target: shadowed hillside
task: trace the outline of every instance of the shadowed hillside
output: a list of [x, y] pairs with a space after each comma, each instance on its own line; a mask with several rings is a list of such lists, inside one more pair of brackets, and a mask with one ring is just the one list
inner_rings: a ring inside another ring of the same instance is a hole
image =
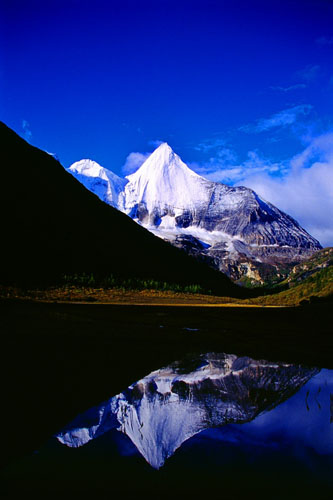
[[130, 218], [102, 202], [65, 171], [59, 162], [46, 153], [28, 144], [4, 124], [0, 122], [1, 164], [2, 192], [1, 197], [2, 231], [2, 254], [0, 276], [1, 282], [25, 285], [40, 284], [53, 284], [65, 274], [82, 273], [92, 273], [102, 279], [111, 274], [124, 278], [153, 279], [182, 284], [196, 284], [220, 294], [238, 296], [242, 291], [222, 274], [195, 260], [176, 248], [154, 236], [134, 222]]

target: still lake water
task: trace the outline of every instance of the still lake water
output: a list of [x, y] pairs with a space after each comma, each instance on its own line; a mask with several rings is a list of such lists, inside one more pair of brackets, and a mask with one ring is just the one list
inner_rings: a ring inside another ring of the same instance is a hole
[[209, 353], [176, 362], [153, 372], [109, 400], [77, 417], [33, 455], [8, 468], [4, 478], [8, 492], [22, 497], [31, 492], [34, 496], [79, 498], [85, 495], [101, 498], [111, 498], [115, 495], [127, 498], [142, 496], [158, 498], [194, 498], [212, 494], [217, 498], [241, 498], [249, 494], [259, 497], [282, 499], [289, 498], [333, 498], [333, 370], [321, 369], [265, 361], [221, 353]]

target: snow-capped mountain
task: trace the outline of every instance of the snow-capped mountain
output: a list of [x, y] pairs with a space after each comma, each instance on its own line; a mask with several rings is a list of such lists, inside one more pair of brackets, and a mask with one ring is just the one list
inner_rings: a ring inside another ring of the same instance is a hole
[[[209, 203], [209, 186], [210, 182], [189, 169], [185, 163], [172, 150], [167, 144], [163, 143], [156, 149], [136, 172], [127, 177], [128, 181], [125, 190], [125, 204], [124, 209], [126, 213], [130, 213], [144, 224], [159, 227], [177, 227], [177, 222], [176, 218], [181, 217], [185, 210], [195, 212]], [[142, 204], [145, 210], [140, 210]]]
[[320, 243], [310, 235], [291, 217], [260, 197], [252, 190], [245, 187], [232, 187], [219, 183], [210, 181], [192, 171], [167, 144], [163, 143], [154, 151], [136, 172], [123, 179], [88, 159], [72, 164], [69, 170], [76, 178], [103, 200], [122, 211], [155, 234], [192, 254], [203, 257], [210, 264], [236, 279], [244, 275], [260, 282], [260, 267], [267, 265], [276, 266], [290, 262], [297, 262], [308, 257], [321, 248]]
[[301, 386], [317, 373], [318, 369], [309, 369], [301, 366], [263, 361], [256, 361], [250, 358], [226, 354], [209, 353], [180, 363], [176, 363], [151, 373], [131, 386], [124, 392], [79, 416], [65, 429], [57, 434], [56, 438], [62, 443], [70, 447], [79, 447], [113, 429], [117, 429], [127, 435], [147, 461], [155, 468], [160, 468], [182, 443], [202, 430], [231, 423], [242, 423], [251, 421], [261, 413], [272, 409], [295, 393]]
[[101, 200], [117, 208], [121, 204], [121, 200], [123, 196], [124, 187], [128, 181], [125, 179], [119, 177], [109, 170], [101, 166], [96, 162], [88, 159], [84, 159], [71, 165], [69, 171], [83, 184], [91, 191], [95, 193]]

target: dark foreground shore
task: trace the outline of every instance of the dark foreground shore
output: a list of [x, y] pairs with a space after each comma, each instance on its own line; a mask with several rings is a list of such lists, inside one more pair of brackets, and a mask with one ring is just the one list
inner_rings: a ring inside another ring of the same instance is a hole
[[332, 310], [329, 304], [292, 308], [192, 307], [44, 303], [29, 301], [4, 300], [0, 302], [1, 314], [1, 329], [2, 431], [1, 460], [4, 465], [36, 450], [52, 435], [82, 411], [118, 393], [130, 384], [152, 371], [188, 354], [215, 351], [249, 356], [253, 358], [287, 362], [329, 368], [333, 368]]

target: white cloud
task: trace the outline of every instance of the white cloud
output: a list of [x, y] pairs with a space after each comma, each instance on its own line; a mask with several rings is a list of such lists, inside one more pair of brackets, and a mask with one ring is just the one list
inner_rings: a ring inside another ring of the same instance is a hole
[[231, 155], [221, 159], [221, 157], [210, 158], [208, 162], [200, 165], [195, 163], [190, 164], [189, 166], [198, 173], [206, 178], [215, 182], [222, 182], [228, 184], [242, 183], [242, 181], [250, 175], [256, 175], [265, 173], [274, 174], [277, 172], [282, 173], [285, 171], [284, 165], [279, 163], [274, 163], [259, 156], [256, 151], [249, 151], [247, 160], [240, 164], [238, 163], [234, 163], [235, 155]]
[[225, 140], [220, 138], [215, 138], [213, 139], [206, 139], [194, 147], [195, 150], [200, 151], [205, 153], [211, 151], [222, 148], [225, 149]]
[[304, 151], [291, 159], [289, 163], [289, 170], [281, 177], [273, 177], [269, 171], [263, 172], [248, 171], [241, 184], [252, 188], [260, 195], [293, 217], [311, 234], [318, 239], [325, 246], [333, 245], [333, 132], [312, 139]]
[[238, 159], [234, 150], [226, 146], [225, 140], [220, 138], [213, 139], [206, 139], [193, 148], [196, 150], [211, 155], [205, 162], [201, 163], [194, 162], [189, 164], [189, 167], [208, 179], [216, 181], [233, 182], [238, 179], [237, 167], [231, 166], [236, 164]]
[[232, 156], [228, 159], [217, 155], [203, 164], [193, 163], [189, 165], [196, 172], [212, 181], [225, 183], [231, 185], [243, 185], [251, 188], [265, 199], [296, 219], [308, 232], [320, 241], [323, 246], [333, 246], [333, 131], [315, 137], [307, 136], [302, 138], [307, 141], [304, 150], [290, 159], [282, 162], [275, 162], [263, 157], [256, 151], [249, 151], [247, 159], [241, 163], [233, 160]]
[[313, 108], [310, 104], [304, 104], [302, 105], [294, 106], [294, 107], [283, 110], [275, 114], [268, 118], [259, 119], [255, 124], [250, 124], [240, 127], [239, 130], [250, 133], [258, 133], [270, 130], [270, 129], [278, 127], [285, 127], [294, 124], [301, 115], [305, 116], [310, 113]]
[[[125, 162], [122, 168], [122, 172], [126, 175], [133, 173], [138, 169], [151, 154], [148, 152], [144, 153], [138, 152], [131, 152], [127, 157]], [[166, 141], [158, 140], [151, 140], [147, 143], [155, 148], [156, 148]]]
[[270, 89], [273, 90], [284, 92], [284, 93], [289, 92], [295, 90], [303, 89], [307, 87], [307, 85], [303, 83], [300, 83], [285, 87], [279, 86], [271, 86]]
[[152, 153], [150, 153], [131, 152], [127, 157], [125, 163], [122, 168], [122, 172], [127, 175], [132, 173], [136, 171], [144, 162], [150, 155]]

